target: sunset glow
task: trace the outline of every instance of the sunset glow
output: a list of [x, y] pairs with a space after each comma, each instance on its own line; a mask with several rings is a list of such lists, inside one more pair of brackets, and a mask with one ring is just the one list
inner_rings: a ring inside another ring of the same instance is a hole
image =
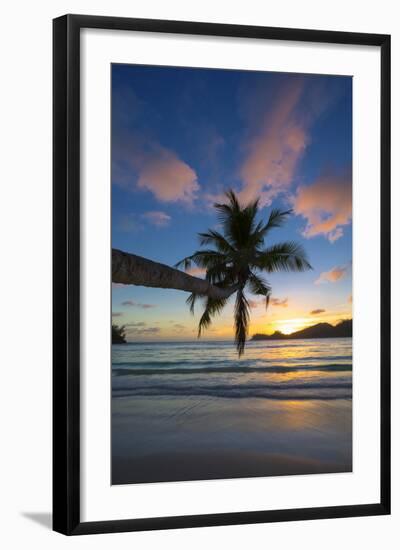
[[[283, 226], [272, 230], [265, 242], [266, 247], [284, 241], [296, 241], [304, 247], [313, 270], [291, 273], [283, 271], [261, 274], [273, 289], [268, 311], [263, 300], [247, 290], [250, 309], [249, 335], [279, 331], [286, 335], [323, 321], [332, 324], [352, 317], [351, 292], [352, 269], [351, 174], [352, 150], [351, 108], [352, 104], [351, 78], [344, 77], [227, 71], [116, 65], [113, 69], [112, 247], [171, 266], [200, 247], [198, 234], [210, 228], [219, 230], [214, 204], [231, 187], [244, 202], [260, 197], [259, 221], [267, 221], [271, 208], [292, 209], [292, 214]], [[128, 285], [114, 285], [112, 291], [113, 322], [125, 327], [128, 341], [159, 341], [196, 340], [203, 307], [200, 299], [192, 316], [186, 303], [187, 293], [175, 290]], [[233, 339], [234, 300], [233, 296], [204, 332], [203, 340]], [[204, 270], [194, 264], [188, 274], [204, 278]]]
[[281, 332], [284, 334], [290, 334], [299, 330], [303, 329], [307, 327], [315, 324], [315, 319], [299, 318], [295, 318], [293, 319], [286, 319], [275, 321], [276, 326], [276, 330]]

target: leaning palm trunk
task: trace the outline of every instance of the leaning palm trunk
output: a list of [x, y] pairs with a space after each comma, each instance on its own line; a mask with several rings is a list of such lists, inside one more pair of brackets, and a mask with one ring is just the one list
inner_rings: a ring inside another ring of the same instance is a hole
[[227, 288], [222, 288], [212, 284], [206, 280], [195, 277], [181, 271], [160, 263], [132, 254], [131, 254], [113, 248], [112, 253], [112, 282], [117, 283], [160, 288], [176, 289], [216, 299], [226, 299], [234, 293], [237, 289], [237, 285]]

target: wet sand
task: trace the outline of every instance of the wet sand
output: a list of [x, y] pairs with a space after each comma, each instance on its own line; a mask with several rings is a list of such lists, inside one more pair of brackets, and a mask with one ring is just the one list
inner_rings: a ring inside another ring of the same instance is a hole
[[135, 397], [112, 399], [112, 484], [116, 484], [274, 476], [304, 474], [352, 472], [352, 435], [351, 400], [301, 400], [293, 401], [250, 398], [234, 399], [155, 397]]

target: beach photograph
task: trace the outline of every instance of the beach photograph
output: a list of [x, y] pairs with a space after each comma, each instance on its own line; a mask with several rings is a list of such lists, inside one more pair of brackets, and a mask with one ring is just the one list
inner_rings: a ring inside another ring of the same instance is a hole
[[352, 472], [352, 77], [346, 76], [123, 64], [111, 64], [111, 234], [112, 238], [111, 339], [111, 484], [115, 485]]

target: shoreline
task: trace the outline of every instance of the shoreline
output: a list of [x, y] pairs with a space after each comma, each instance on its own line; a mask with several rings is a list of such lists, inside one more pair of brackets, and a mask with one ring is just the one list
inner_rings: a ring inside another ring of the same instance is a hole
[[[137, 345], [141, 344], [150, 345], [175, 344], [214, 344], [218, 343], [225, 344], [233, 344], [233, 340], [222, 339], [206, 340], [201, 338], [195, 340], [191, 339], [185, 340], [160, 340], [156, 341], [152, 340], [146, 341], [142, 340], [128, 341], [121, 344], [114, 343], [111, 345], [120, 345], [133, 344]], [[311, 337], [290, 337], [290, 335], [283, 337], [275, 337], [272, 335], [266, 335], [267, 338], [253, 339], [253, 335], [246, 343], [246, 345], [254, 343], [272, 340], [276, 341], [278, 340], [282, 341], [291, 340], [332, 340], [351, 339], [353, 336], [333, 336]]]
[[111, 474], [112, 484], [146, 483], [243, 478], [352, 472], [352, 413], [351, 400], [342, 399], [334, 401], [306, 400], [275, 400], [251, 398], [235, 399], [224, 399], [204, 397], [129, 397], [112, 399], [112, 462]]

